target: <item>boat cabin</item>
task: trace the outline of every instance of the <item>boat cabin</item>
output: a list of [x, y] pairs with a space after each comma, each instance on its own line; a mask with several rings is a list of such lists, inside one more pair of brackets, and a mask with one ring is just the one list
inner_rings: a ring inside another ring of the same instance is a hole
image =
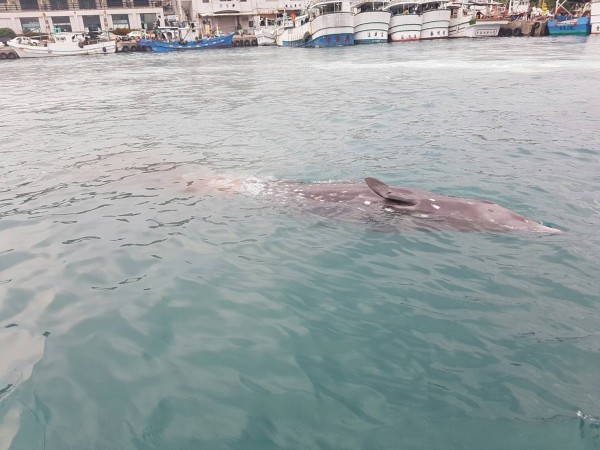
[[356, 14], [367, 12], [380, 11], [390, 2], [383, 0], [374, 0], [372, 1], [364, 1], [357, 3], [352, 6], [353, 13]]
[[418, 9], [419, 3], [415, 1], [401, 1], [399, 2], [391, 3], [383, 9], [391, 12], [392, 16], [401, 15], [418, 14]]

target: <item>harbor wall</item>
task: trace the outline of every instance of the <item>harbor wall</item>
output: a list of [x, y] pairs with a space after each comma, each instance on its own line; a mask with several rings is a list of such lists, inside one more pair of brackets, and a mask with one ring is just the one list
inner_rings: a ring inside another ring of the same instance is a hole
[[548, 19], [540, 19], [535, 21], [515, 20], [505, 25], [500, 28], [498, 36], [501, 37], [543, 36], [548, 35]]

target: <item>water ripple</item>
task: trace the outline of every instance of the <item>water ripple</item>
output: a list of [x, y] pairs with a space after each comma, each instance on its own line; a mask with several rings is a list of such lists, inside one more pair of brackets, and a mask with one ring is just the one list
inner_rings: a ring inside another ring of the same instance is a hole
[[[11, 131], [2, 144], [0, 216], [0, 359], [0, 448], [397, 448], [399, 441], [406, 448], [592, 448], [598, 438], [598, 295], [600, 202], [598, 198], [597, 91], [600, 49], [593, 40], [567, 37], [436, 42], [323, 50], [256, 48], [191, 55], [118, 55], [88, 59], [74, 71], [71, 60], [14, 61], [15, 76], [4, 79], [5, 128]], [[558, 236], [528, 236], [404, 229], [393, 217], [348, 220], [277, 197], [232, 192], [228, 186], [241, 180], [260, 189], [266, 179], [317, 182], [362, 180], [365, 176], [451, 195], [486, 199], [568, 232]]]

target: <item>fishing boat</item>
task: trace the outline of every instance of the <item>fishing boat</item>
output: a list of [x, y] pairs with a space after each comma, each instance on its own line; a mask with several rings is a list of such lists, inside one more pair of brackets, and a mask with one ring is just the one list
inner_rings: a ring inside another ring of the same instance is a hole
[[56, 30], [45, 39], [37, 41], [33, 40], [25, 40], [21, 38], [16, 38], [7, 42], [8, 46], [15, 51], [20, 58], [54, 57], [65, 56], [72, 56], [102, 54], [116, 53], [116, 42], [108, 39], [107, 37], [97, 33], [79, 33], [61, 32]]
[[278, 46], [311, 47], [326, 47], [350, 45], [354, 45], [354, 18], [351, 12], [349, 1], [341, 0], [316, 0], [308, 6], [306, 13], [296, 17], [292, 15], [289, 23], [282, 24], [276, 31], [276, 41]]
[[235, 32], [226, 35], [207, 38], [199, 38], [195, 40], [188, 41], [183, 38], [178, 40], [170, 41], [143, 39], [139, 41], [139, 46], [143, 48], [145, 47], [154, 52], [161, 53], [177, 51], [200, 50], [207, 49], [228, 48], [232, 46], [234, 36]]
[[169, 26], [160, 26], [153, 30], [153, 38], [149, 39], [141, 39], [138, 45], [142, 48], [149, 49], [154, 52], [161, 53], [179, 51], [200, 50], [214, 48], [227, 48], [232, 46], [235, 32], [227, 34], [214, 36], [205, 36], [203, 28], [197, 23], [193, 22], [179, 27]]
[[265, 28], [254, 29], [254, 35], [256, 36], [257, 42], [259, 46], [265, 46], [276, 45], [276, 40], [275, 29]]
[[548, 21], [548, 35], [589, 35], [591, 32], [591, 26], [590, 17], [580, 17], [556, 16], [556, 18]]
[[[548, 21], [548, 35], [590, 35], [592, 27], [590, 15], [593, 13], [593, 3], [586, 2], [580, 5], [581, 1], [557, 0], [555, 7], [555, 14], [554, 18]], [[572, 4], [576, 7], [571, 9]]]
[[600, 0], [592, 0], [590, 7], [590, 16], [591, 34], [600, 34]]
[[420, 40], [422, 24], [422, 17], [418, 12], [419, 3], [415, 0], [411, 1], [395, 1], [384, 7], [384, 11], [389, 11], [391, 14], [388, 33], [390, 42], [407, 42]]
[[389, 0], [359, 0], [351, 6], [354, 17], [354, 44], [364, 44], [388, 42], [388, 34], [391, 14], [389, 10], [382, 9], [389, 3]]
[[422, 40], [437, 39], [443, 39], [448, 37], [448, 33], [450, 18], [450, 10], [446, 8], [447, 2], [436, 0], [422, 0], [419, 5], [418, 10], [422, 18], [422, 22], [420, 38]]
[[446, 6], [451, 12], [448, 31], [448, 38], [455, 38], [465, 37], [469, 38], [492, 37], [499, 36], [499, 31], [501, 26], [505, 25], [510, 21], [500, 18], [498, 9], [502, 4], [491, 1], [486, 3], [467, 2], [461, 3], [450, 3]]
[[257, 42], [259, 46], [264, 46], [277, 45], [276, 40], [276, 30], [280, 25], [281, 27], [285, 21], [290, 22], [291, 27], [291, 20], [289, 16], [285, 15], [284, 16], [276, 19], [270, 19], [266, 18], [261, 20], [259, 27], [254, 29], [254, 35], [256, 36]]

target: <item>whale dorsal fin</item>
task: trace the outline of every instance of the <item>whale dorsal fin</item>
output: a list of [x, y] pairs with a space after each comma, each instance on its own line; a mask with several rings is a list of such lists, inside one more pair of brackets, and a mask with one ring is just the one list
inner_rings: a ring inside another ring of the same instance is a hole
[[403, 205], [412, 206], [416, 205], [416, 201], [414, 199], [394, 193], [390, 187], [384, 183], [374, 178], [366, 178], [364, 180], [371, 190], [383, 198]]

